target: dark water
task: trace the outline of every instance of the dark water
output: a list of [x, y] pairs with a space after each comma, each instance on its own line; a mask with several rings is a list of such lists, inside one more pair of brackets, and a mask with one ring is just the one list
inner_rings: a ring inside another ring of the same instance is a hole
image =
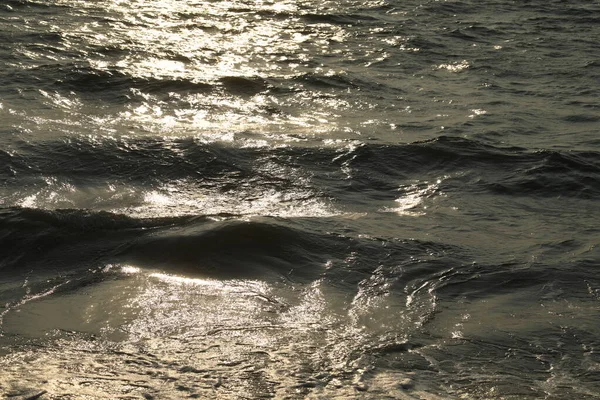
[[5, 0], [0, 8], [0, 394], [8, 398], [77, 399], [86, 398], [203, 398], [600, 399], [600, 247], [600, 3], [596, 1], [265, 1], [139, 0], [133, 1]]

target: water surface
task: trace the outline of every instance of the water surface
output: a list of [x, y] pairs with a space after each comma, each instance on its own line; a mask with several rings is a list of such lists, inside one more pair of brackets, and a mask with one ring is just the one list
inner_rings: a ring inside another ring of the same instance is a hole
[[43, 399], [120, 398], [213, 398], [582, 399], [599, 399], [599, 281], [600, 109], [600, 4], [596, 1], [354, 1], [157, 1], [7, 0], [0, 7], [0, 365], [0, 393], [7, 398], [41, 395]]

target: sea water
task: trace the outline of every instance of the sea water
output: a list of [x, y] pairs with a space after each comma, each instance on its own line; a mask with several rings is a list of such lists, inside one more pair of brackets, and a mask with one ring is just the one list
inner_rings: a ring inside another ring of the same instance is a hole
[[599, 1], [415, 0], [235, 0], [3, 0], [0, 9], [0, 392], [4, 397], [52, 399], [199, 398], [594, 399], [600, 397], [600, 202], [600, 5]]

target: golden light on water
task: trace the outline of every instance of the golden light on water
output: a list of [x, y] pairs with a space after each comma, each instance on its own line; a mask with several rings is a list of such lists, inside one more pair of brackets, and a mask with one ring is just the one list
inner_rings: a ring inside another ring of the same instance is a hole
[[[139, 394], [151, 388], [166, 396], [175, 396], [186, 390], [210, 396], [217, 388], [222, 398], [237, 398], [248, 395], [257, 396], [266, 388], [253, 386], [253, 370], [260, 373], [260, 382], [275, 379], [279, 384], [274, 390], [280, 395], [297, 394], [298, 376], [304, 373], [298, 360], [328, 366], [318, 375], [323, 382], [321, 391], [349, 395], [355, 392], [353, 386], [343, 389], [342, 379], [349, 358], [366, 337], [363, 327], [355, 326], [356, 320], [348, 319], [344, 293], [319, 280], [293, 289], [286, 285], [254, 280], [233, 279], [215, 280], [146, 270], [140, 266], [114, 264], [103, 269], [104, 274], [122, 274], [122, 279], [109, 279], [70, 296], [54, 297], [48, 292], [34, 303], [24, 304], [19, 313], [11, 312], [3, 325], [9, 332], [27, 335], [54, 329], [54, 335], [65, 335], [57, 352], [49, 347], [32, 353], [16, 354], [13, 359], [4, 360], [0, 383], [5, 384], [15, 378], [34, 386], [43, 380], [43, 387], [52, 393], [74, 393], [79, 396], [114, 395], [125, 392]], [[87, 330], [101, 335], [95, 340], [85, 340]], [[99, 338], [117, 338], [119, 343], [107, 343]], [[40, 309], [45, 314], [35, 318], [36, 324], [30, 323]], [[81, 320], [69, 316], [76, 311]], [[28, 368], [36, 374], [25, 373], [24, 368]], [[358, 369], [358, 377], [365, 371]], [[351, 315], [362, 312], [357, 309]]]
[[596, 196], [595, 86], [597, 62], [587, 58], [593, 38], [591, 4], [570, 4], [568, 16], [538, 2], [493, 2], [492, 8], [458, 1], [310, 0], [14, 0], [0, 6], [4, 42], [0, 118], [3, 122], [0, 153], [0, 271], [0, 396], [15, 398], [224, 398], [430, 398], [564, 397], [595, 394], [598, 385], [591, 376], [600, 369], [596, 352], [599, 285], [592, 273], [598, 256], [592, 203]]
[[426, 200], [435, 196], [443, 195], [439, 189], [442, 179], [438, 179], [435, 183], [423, 182], [414, 183], [401, 188], [403, 195], [395, 200], [396, 206], [394, 207], [387, 207], [381, 210], [384, 212], [393, 212], [399, 215], [406, 216], [413, 216], [415, 217], [425, 215], [427, 207], [427, 205], [423, 204]]
[[[132, 90], [132, 98], [142, 98], [143, 103], [121, 113], [118, 120], [111, 120], [110, 124], [116, 127], [128, 122], [139, 123], [143, 131], [166, 133], [173, 130], [202, 130], [203, 134], [250, 130], [266, 133], [275, 125], [282, 132], [295, 132], [312, 137], [335, 132], [340, 121], [339, 111], [349, 109], [345, 100], [316, 96], [303, 99], [302, 83], [290, 88], [290, 97], [270, 96], [270, 85], [265, 80], [283, 80], [318, 72], [321, 67], [311, 65], [310, 53], [334, 53], [338, 51], [331, 44], [344, 42], [345, 32], [343, 28], [323, 24], [304, 34], [295, 29], [305, 25], [298, 16], [290, 17], [299, 7], [295, 2], [256, 2], [251, 5], [239, 1], [215, 2], [150, 1], [124, 2], [104, 1], [103, 5], [112, 17], [102, 22], [94, 21], [62, 33], [67, 40], [87, 42], [90, 47], [104, 47], [124, 50], [118, 58], [91, 54], [87, 60], [94, 69], [112, 74], [125, 74], [134, 78], [182, 82], [183, 93], [173, 93], [169, 100], [149, 92]], [[240, 78], [240, 87], [234, 88], [223, 79]], [[99, 7], [85, 2], [78, 2], [80, 9]], [[201, 93], [192, 93], [202, 87], [196, 85], [207, 85]], [[300, 109], [297, 103], [307, 103]], [[74, 1], [64, 1], [71, 6]], [[279, 13], [287, 17], [278, 18]]]
[[[98, 2], [59, 0], [75, 12], [89, 17], [80, 25], [56, 27], [66, 47], [78, 46], [85, 49], [85, 58], [79, 63], [86, 79], [101, 76], [122, 95], [122, 104], [90, 108], [77, 90], [61, 93], [44, 89], [39, 92], [57, 112], [57, 118], [37, 121], [36, 125], [49, 126], [48, 131], [83, 135], [101, 147], [103, 140], [124, 139], [126, 147], [140, 138], [158, 139], [166, 150], [173, 140], [191, 137], [202, 143], [222, 143], [240, 148], [275, 148], [287, 146], [330, 146], [342, 148], [379, 130], [401, 131], [377, 110], [379, 105], [352, 94], [352, 71], [341, 65], [327, 65], [314, 60], [329, 56], [357, 58], [349, 50], [364, 52], [365, 58], [372, 59], [374, 50], [361, 45], [351, 50], [346, 42], [353, 39], [348, 27], [342, 24], [312, 22], [308, 25], [303, 16], [302, 5], [292, 1], [226, 2], [140, 0], [135, 2], [106, 0]], [[182, 179], [140, 188], [121, 182], [108, 182], [109, 189], [83, 186], [61, 181], [58, 177], [41, 189], [23, 188], [20, 204], [27, 207], [54, 208], [89, 208], [107, 210], [139, 217], [229, 213], [247, 216], [266, 215], [285, 217], [329, 216], [342, 214], [303, 177], [295, 177], [293, 171], [266, 171], [275, 176], [291, 176], [296, 187], [287, 190], [255, 187], [223, 192], [216, 187], [201, 187], [191, 179]], [[414, 214], [424, 194], [419, 192], [397, 199], [398, 207], [385, 207], [402, 215]], [[94, 18], [99, 7], [106, 11], [106, 18]], [[371, 28], [369, 33], [380, 36], [383, 28]], [[384, 61], [390, 55], [383, 52], [375, 63]], [[402, 36], [394, 36], [394, 46], [403, 42]]]
[[[93, 16], [99, 6], [108, 11], [106, 19], [91, 18], [81, 25], [56, 28], [66, 44], [84, 47], [87, 56], [76, 69], [71, 91], [60, 93], [44, 89], [39, 92], [57, 117], [35, 121], [62, 135], [84, 136], [83, 147], [90, 151], [106, 147], [126, 156], [143, 153], [167, 164], [186, 158], [182, 140], [247, 149], [271, 149], [288, 146], [317, 146], [340, 151], [338, 156], [358, 150], [357, 138], [392, 124], [372, 114], [378, 105], [353, 95], [352, 74], [343, 65], [327, 66], [316, 61], [315, 56], [356, 57], [344, 46], [350, 35], [343, 24], [313, 23], [308, 26], [298, 13], [298, 2], [241, 2], [141, 1], [77, 2], [77, 12]], [[356, 346], [368, 339], [368, 327], [382, 328], [385, 315], [379, 312], [386, 299], [371, 299], [360, 290], [353, 302], [346, 292], [319, 278], [303, 283], [289, 283], [286, 276], [268, 281], [237, 279], [234, 271], [229, 279], [214, 280], [203, 277], [200, 263], [192, 277], [155, 269], [143, 263], [107, 266], [103, 272], [108, 278], [72, 295], [40, 298], [35, 307], [28, 304], [9, 314], [4, 326], [23, 336], [40, 332], [95, 334], [126, 347], [144, 347], [165, 358], [175, 358], [179, 365], [173, 374], [183, 383], [185, 370], [231, 366], [244, 383], [247, 366], [236, 368], [242, 358], [263, 352], [273, 365], [265, 369], [275, 376], [281, 368], [299, 368], [295, 359], [298, 355], [318, 365], [328, 365], [332, 375], [343, 374]], [[76, 185], [65, 178], [48, 176], [42, 189], [22, 188], [23, 207], [107, 210], [137, 218], [147, 218], [230, 214], [242, 218], [265, 216], [281, 218], [326, 218], [343, 214], [301, 168], [264, 157], [254, 160], [248, 173], [259, 180], [234, 182], [232, 189], [224, 190], [221, 181], [206, 183], [201, 165], [183, 178], [150, 180], [141, 184], [119, 181]], [[393, 211], [401, 215], [416, 215], [418, 206], [436, 190], [434, 185], [420, 183], [408, 189]], [[97, 107], [91, 108], [84, 97], [97, 95], [78, 91], [79, 78], [92, 80], [101, 76]], [[365, 56], [375, 64], [387, 61], [388, 52], [375, 56], [374, 50], [365, 47]], [[120, 95], [117, 102], [103, 100], [104, 83]], [[24, 321], [32, 320], [38, 308], [46, 315], [26, 330]], [[113, 371], [129, 374], [127, 367], [111, 365]], [[279, 378], [296, 383], [292, 373]], [[47, 364], [61, 366], [60, 356]], [[51, 382], [61, 381], [55, 377], [46, 377]], [[340, 391], [334, 379], [333, 390]], [[64, 0], [71, 7], [76, 2]]]

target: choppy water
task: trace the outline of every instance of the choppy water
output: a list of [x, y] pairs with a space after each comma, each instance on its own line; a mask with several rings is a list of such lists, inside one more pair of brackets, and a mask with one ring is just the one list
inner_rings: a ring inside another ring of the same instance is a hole
[[72, 399], [95, 398], [204, 398], [591, 399], [600, 398], [600, 249], [600, 2], [592, 0], [393, 1], [5, 0], [0, 8], [0, 395], [12, 398]]

